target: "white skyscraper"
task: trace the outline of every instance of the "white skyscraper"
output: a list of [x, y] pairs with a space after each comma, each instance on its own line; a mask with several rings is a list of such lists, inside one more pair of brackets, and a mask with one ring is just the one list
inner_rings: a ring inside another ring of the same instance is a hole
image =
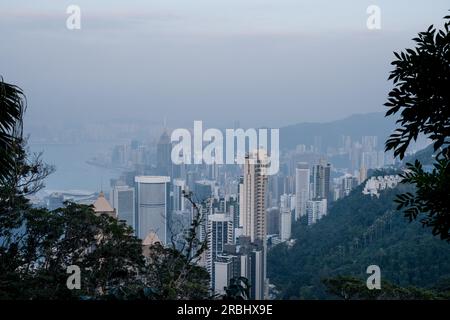
[[158, 237], [163, 244], [166, 244], [168, 240], [168, 223], [169, 219], [168, 215], [170, 211], [169, 208], [169, 187], [170, 177], [166, 176], [135, 176], [136, 190], [136, 234], [141, 239], [145, 239], [150, 232], [156, 233]]
[[214, 263], [217, 256], [223, 252], [224, 245], [228, 243], [230, 244], [233, 243], [233, 219], [231, 216], [224, 213], [217, 213], [209, 215], [207, 218], [208, 222], [207, 242], [206, 265], [207, 270], [210, 274], [211, 284], [211, 288], [214, 289], [216, 284], [214, 283], [215, 277]]
[[327, 214], [327, 201], [326, 199], [322, 199], [320, 200], [311, 200], [307, 202], [308, 225], [311, 225], [315, 223]]
[[223, 256], [219, 255], [214, 263], [214, 268], [215, 272], [214, 279], [214, 293], [221, 295], [225, 294], [225, 287], [229, 287], [230, 281], [234, 277], [233, 270], [233, 257], [229, 256]]
[[290, 202], [290, 198], [288, 194], [282, 194], [280, 197], [280, 207], [282, 207], [286, 208], [291, 206]]
[[283, 206], [280, 210], [280, 238], [282, 241], [286, 241], [290, 239], [291, 237], [291, 212], [290, 208], [283, 208]]
[[261, 242], [261, 250], [254, 254], [259, 255], [257, 260], [261, 262], [257, 264], [257, 267], [252, 276], [255, 280], [254, 284], [256, 292], [263, 292], [262, 296], [259, 295], [261, 300], [266, 292], [266, 264], [267, 258], [266, 235], [267, 231], [266, 218], [266, 198], [268, 178], [266, 171], [269, 163], [266, 151], [261, 149], [249, 153], [245, 158], [243, 180], [241, 196], [240, 216], [240, 220], [242, 224], [242, 234], [250, 239], [251, 243]]
[[266, 202], [267, 177], [266, 172], [268, 161], [267, 155], [265, 151], [261, 149], [250, 153], [246, 157], [244, 167], [244, 178], [241, 193], [240, 219], [243, 229], [243, 235], [250, 237], [251, 241], [253, 242], [258, 239], [265, 241], [266, 231], [266, 210], [265, 206]]
[[128, 226], [131, 226], [134, 230], [135, 226], [135, 189], [131, 187], [127, 186], [115, 186], [111, 192], [111, 204], [116, 211], [118, 219], [126, 222]]
[[298, 163], [296, 170], [296, 200], [295, 217], [297, 221], [301, 216], [306, 215], [306, 204], [309, 199], [310, 191], [310, 171], [308, 163]]

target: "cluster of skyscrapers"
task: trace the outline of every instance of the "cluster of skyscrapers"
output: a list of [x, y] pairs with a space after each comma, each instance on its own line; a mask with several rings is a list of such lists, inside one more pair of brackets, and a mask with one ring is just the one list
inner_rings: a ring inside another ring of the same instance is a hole
[[[268, 297], [268, 281], [266, 275], [267, 243], [267, 222], [266, 213], [268, 176], [265, 171], [269, 162], [265, 150], [253, 150], [247, 154], [239, 178], [235, 179], [234, 169], [220, 171], [219, 166], [213, 165], [188, 168], [181, 166], [175, 168], [170, 159], [171, 145], [167, 135], [163, 134], [157, 146], [157, 165], [151, 172], [160, 175], [134, 175], [134, 184], [130, 186], [126, 182], [131, 180], [125, 172], [122, 178], [114, 181], [110, 195], [110, 201], [116, 212], [118, 219], [123, 220], [135, 230], [135, 235], [147, 243], [151, 239], [165, 245], [182, 243], [184, 231], [188, 229], [197, 212], [185, 197], [185, 193], [191, 191], [203, 220], [197, 236], [207, 243], [207, 248], [198, 263], [206, 268], [210, 275], [211, 288], [214, 293], [222, 294], [232, 278], [245, 277], [251, 282], [250, 299], [263, 299]], [[289, 232], [284, 231], [286, 240], [290, 237], [291, 211], [288, 215]], [[235, 180], [235, 187], [224, 187], [229, 180]]]
[[[321, 152], [323, 142], [317, 136], [312, 147], [300, 145], [294, 150], [284, 150], [280, 160], [280, 172], [276, 175], [267, 175], [268, 155], [264, 149], [250, 150], [246, 155], [244, 165], [205, 164], [187, 165], [174, 165], [171, 160], [172, 145], [168, 134], [164, 131], [152, 153], [151, 146], [134, 141], [129, 145], [119, 145], [114, 148], [111, 157], [112, 164], [123, 172], [120, 178], [111, 181], [111, 191], [109, 195], [110, 209], [106, 203], [102, 193], [95, 203], [103, 211], [114, 212], [118, 219], [125, 221], [146, 246], [158, 242], [165, 246], [182, 244], [184, 240], [184, 231], [188, 229], [197, 212], [185, 196], [185, 192], [192, 192], [193, 198], [203, 219], [198, 232], [199, 240], [207, 242], [207, 249], [197, 262], [209, 272], [211, 289], [215, 293], [223, 295], [232, 278], [245, 277], [251, 282], [250, 299], [270, 298], [270, 284], [267, 278], [267, 254], [271, 247], [283, 242], [290, 246], [296, 242], [292, 238], [292, 225], [296, 223], [315, 224], [327, 214], [332, 202], [348, 195], [357, 185], [365, 180], [368, 168], [379, 166], [379, 152], [376, 148], [377, 137], [363, 137], [361, 142], [351, 142], [350, 137], [342, 137], [341, 147]], [[329, 159], [347, 157], [348, 168], [337, 168], [331, 165]], [[48, 196], [48, 206], [55, 207], [62, 204], [64, 197], [59, 194]]]
[[327, 214], [327, 206], [331, 201], [332, 197], [330, 185], [331, 165], [322, 160], [319, 164], [315, 164], [311, 170], [308, 163], [301, 162], [297, 164], [295, 181], [296, 187], [295, 198], [296, 202], [295, 211], [295, 218], [297, 220], [304, 216], [307, 216], [307, 220], [309, 225], [313, 224]]

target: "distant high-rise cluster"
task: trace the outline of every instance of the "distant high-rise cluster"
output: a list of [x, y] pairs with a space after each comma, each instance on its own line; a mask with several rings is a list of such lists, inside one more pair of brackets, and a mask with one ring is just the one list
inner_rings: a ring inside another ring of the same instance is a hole
[[46, 206], [51, 209], [60, 208], [65, 200], [74, 200], [83, 203], [94, 203], [96, 212], [109, 214], [129, 225], [146, 248], [157, 242], [166, 246], [174, 245], [181, 249], [184, 243], [184, 232], [189, 228], [196, 213], [192, 204], [184, 195], [190, 192], [203, 219], [198, 231], [199, 240], [207, 242], [207, 249], [200, 258], [199, 265], [205, 267], [210, 275], [211, 293], [223, 294], [233, 278], [244, 277], [250, 280], [251, 286], [250, 299], [268, 299], [272, 297], [270, 281], [267, 277], [267, 253], [272, 247], [283, 243], [289, 246], [294, 244], [298, 228], [292, 228], [296, 224], [304, 224], [312, 227], [327, 215], [336, 201], [347, 196], [361, 184], [366, 181], [363, 193], [377, 195], [378, 191], [398, 182], [395, 177], [373, 178], [367, 180], [371, 169], [379, 168], [393, 160], [379, 148], [377, 136], [363, 136], [359, 140], [349, 136], [336, 137], [338, 141], [334, 146], [318, 134], [312, 137], [309, 145], [301, 144], [292, 149], [282, 151], [279, 174], [268, 176], [266, 170], [269, 164], [268, 151], [261, 149], [252, 150], [247, 153], [243, 165], [204, 164], [184, 164], [174, 165], [171, 160], [172, 143], [165, 128], [163, 134], [151, 143], [145, 143], [135, 140], [128, 144], [121, 144], [113, 148], [108, 166], [121, 170], [122, 176], [111, 181], [111, 189], [108, 202], [105, 195], [62, 192], [54, 192], [46, 197]]
[[[331, 165], [322, 159], [311, 167], [307, 162], [299, 162], [296, 167], [295, 172], [296, 183], [295, 184], [295, 199], [296, 203], [295, 208], [295, 220], [299, 220], [302, 217], [306, 216], [308, 225], [310, 225], [315, 223], [327, 214], [327, 205], [333, 201], [331, 178]], [[281, 208], [285, 206], [285, 198], [281, 198]]]
[[[207, 269], [210, 274], [211, 292], [222, 293], [233, 277], [246, 277], [252, 282], [250, 297], [254, 299], [268, 298], [266, 272], [268, 216], [267, 207], [268, 178], [266, 171], [268, 160], [266, 151], [261, 149], [251, 151], [246, 156], [242, 170], [231, 168], [227, 170], [221, 165], [196, 165], [184, 166], [182, 170], [174, 170], [170, 162], [168, 148], [170, 142], [164, 133], [158, 142], [156, 150], [156, 166], [143, 171], [156, 175], [136, 175], [139, 171], [133, 170], [126, 172], [123, 177], [113, 182], [110, 200], [117, 212], [117, 217], [133, 227], [137, 236], [147, 243], [159, 242], [166, 246], [173, 242], [180, 244], [183, 240], [182, 234], [189, 227], [195, 213], [191, 203], [185, 199], [184, 192], [191, 191], [203, 218], [198, 234], [199, 240], [207, 242], [207, 249], [198, 263]], [[295, 197], [289, 200], [289, 205], [274, 215], [276, 222], [271, 222], [269, 227], [285, 241], [291, 238], [292, 210], [295, 205]], [[128, 175], [135, 174], [133, 187], [125, 182], [131, 180]]]

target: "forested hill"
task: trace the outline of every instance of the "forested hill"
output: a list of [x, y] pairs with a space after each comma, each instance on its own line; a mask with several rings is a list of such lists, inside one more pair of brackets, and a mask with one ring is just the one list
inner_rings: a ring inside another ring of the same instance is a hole
[[411, 187], [401, 186], [396, 189], [384, 191], [379, 198], [372, 198], [361, 193], [363, 186], [359, 186], [347, 197], [336, 202], [330, 209], [329, 214], [316, 224], [309, 227], [302, 221], [293, 226], [293, 233], [296, 243], [291, 249], [282, 244], [268, 252], [268, 276], [281, 292], [280, 298], [289, 299], [318, 299], [331, 298], [321, 282], [322, 279], [343, 275], [367, 279], [366, 268], [370, 265], [380, 265], [382, 278], [400, 286], [413, 286], [427, 288], [432, 288], [450, 279], [450, 244], [432, 236], [430, 229], [423, 228], [419, 222], [410, 223], [404, 218], [402, 213], [395, 210], [394, 198], [396, 193], [402, 193]]

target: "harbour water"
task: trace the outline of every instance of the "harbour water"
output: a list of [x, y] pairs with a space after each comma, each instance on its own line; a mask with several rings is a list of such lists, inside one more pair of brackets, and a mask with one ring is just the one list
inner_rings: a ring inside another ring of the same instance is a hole
[[35, 144], [29, 143], [30, 152], [34, 153], [43, 152], [43, 160], [48, 164], [54, 165], [56, 171], [45, 180], [46, 190], [80, 190], [94, 192], [102, 190], [108, 191], [110, 187], [110, 179], [116, 178], [120, 175], [119, 171], [92, 165], [87, 163], [88, 160], [100, 154], [107, 152], [110, 146], [98, 143], [68, 144]]

